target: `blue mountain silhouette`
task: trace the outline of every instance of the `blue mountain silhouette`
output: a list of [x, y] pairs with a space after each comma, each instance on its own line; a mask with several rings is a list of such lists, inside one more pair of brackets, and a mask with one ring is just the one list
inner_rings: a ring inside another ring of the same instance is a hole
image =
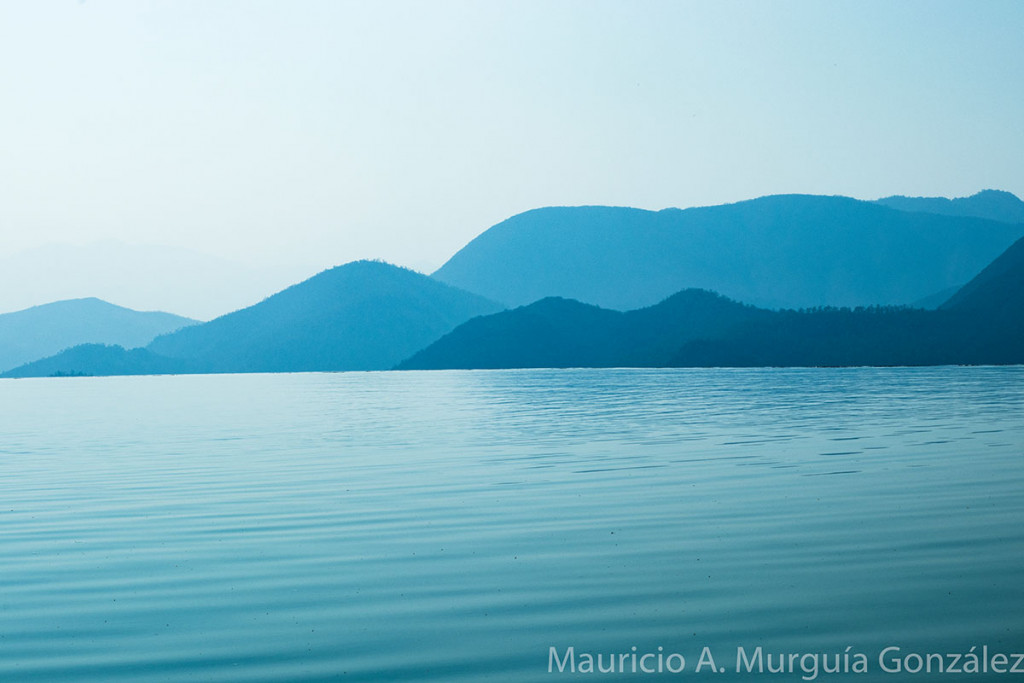
[[897, 210], [880, 204], [841, 197], [779, 195], [727, 205], [655, 212], [615, 207], [567, 207], [538, 209], [517, 215], [485, 231], [456, 254], [434, 274], [437, 279], [514, 307], [554, 295], [617, 310], [630, 310], [654, 304], [685, 288], [708, 289], [738, 301], [769, 308], [791, 308], [912, 304], [927, 297], [962, 286], [1018, 238], [1024, 236], [1024, 226], [979, 218]]
[[253, 306], [156, 338], [147, 348], [128, 351], [118, 346], [80, 348], [15, 369], [6, 376], [30, 376], [67, 374], [126, 374], [194, 372], [279, 372], [387, 369], [471, 317], [500, 310], [500, 305], [406, 269], [380, 262], [360, 261], [333, 268], [278, 293]]
[[920, 197], [892, 196], [876, 200], [876, 203], [900, 210], [953, 216], [974, 217], [1010, 223], [1024, 223], [1024, 202], [1010, 192], [988, 189], [967, 197], [951, 199], [940, 197]]
[[157, 336], [193, 324], [198, 321], [164, 312], [140, 312], [112, 304], [96, 298], [83, 298], [54, 302], [15, 312], [0, 315], [0, 371], [10, 369], [31, 361], [52, 355], [66, 348], [85, 343], [109, 344], [133, 347], [146, 345]]
[[1024, 363], [1024, 242], [1021, 238], [937, 311], [901, 307], [827, 308], [773, 311], [746, 306], [702, 290], [685, 290], [652, 307], [622, 313], [566, 299], [548, 298], [524, 307], [470, 320], [400, 364], [398, 369], [655, 366], [800, 366], [998, 364]]

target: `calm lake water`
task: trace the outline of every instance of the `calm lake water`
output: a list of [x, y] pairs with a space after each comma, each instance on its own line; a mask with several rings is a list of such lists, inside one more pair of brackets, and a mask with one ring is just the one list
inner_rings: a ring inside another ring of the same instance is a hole
[[[909, 653], [1024, 653], [1024, 368], [739, 370], [564, 370], [80, 378], [0, 381], [0, 681], [249, 681], [322, 680], [515, 681], [661, 679], [641, 673], [549, 674], [552, 647], [581, 666], [584, 653], [658, 653], [686, 658], [681, 680], [800, 680], [806, 673], [736, 675], [737, 651], [836, 657], [864, 653], [868, 674], [818, 674], [818, 679], [903, 680], [880, 669], [879, 653], [888, 646]], [[725, 675], [694, 671], [705, 645]], [[992, 673], [942, 676], [943, 680], [1006, 680]]]

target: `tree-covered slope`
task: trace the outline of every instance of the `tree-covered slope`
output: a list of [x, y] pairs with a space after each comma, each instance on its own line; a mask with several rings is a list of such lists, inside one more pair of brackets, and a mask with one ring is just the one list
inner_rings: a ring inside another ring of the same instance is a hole
[[118, 345], [82, 344], [65, 350], [55, 355], [26, 364], [2, 374], [0, 376], [13, 378], [63, 376], [147, 375], [154, 374], [178, 374], [192, 371], [186, 360], [163, 358], [143, 348], [126, 349]]
[[419, 273], [380, 262], [361, 261], [333, 268], [280, 292], [255, 305], [220, 317], [207, 323], [157, 338], [147, 348], [158, 355], [187, 360], [203, 372], [259, 372], [387, 369], [471, 317], [500, 310], [500, 306], [481, 297], [453, 288]]
[[762, 318], [770, 313], [737, 303], [703, 290], [686, 290], [654, 306], [624, 313], [560, 298], [548, 298], [520, 308], [470, 320], [399, 365], [399, 369], [657, 366], [666, 365], [681, 344], [692, 338], [723, 333], [741, 322]]

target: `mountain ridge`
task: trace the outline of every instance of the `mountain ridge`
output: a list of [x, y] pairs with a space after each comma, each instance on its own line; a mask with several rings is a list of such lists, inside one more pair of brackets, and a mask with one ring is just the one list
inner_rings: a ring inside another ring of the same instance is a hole
[[102, 374], [114, 369], [118, 374], [330, 371], [351, 370], [385, 370], [474, 315], [498, 311], [502, 307], [474, 294], [453, 288], [414, 271], [378, 261], [357, 261], [326, 270], [250, 306], [209, 321], [157, 337], [143, 349], [127, 349], [117, 346], [78, 348], [9, 371], [6, 376], [66, 374]]
[[139, 311], [116, 305], [95, 297], [86, 297], [52, 302], [0, 315], [0, 371], [8, 370], [28, 362], [52, 355], [66, 348], [85, 343], [117, 344], [123, 346], [145, 346], [157, 336], [199, 322], [192, 319], [160, 311]]
[[[527, 367], [640, 367], [867, 366], [1024, 363], [1024, 240], [1019, 239], [937, 310], [885, 306], [770, 311], [741, 304], [702, 290], [685, 290], [651, 307], [620, 313], [570, 300], [552, 298], [467, 322], [397, 366], [400, 369], [512, 368]], [[580, 312], [586, 311], [586, 325], [579, 324]]]
[[[589, 367], [739, 364], [906, 364], [1014, 362], [1024, 344], [1024, 235], [976, 270], [936, 311], [912, 310], [902, 306], [804, 306], [774, 311], [699, 287], [686, 287], [652, 304], [623, 311], [560, 295], [547, 295], [508, 311], [494, 301], [414, 271], [378, 261], [356, 261], [325, 270], [249, 306], [204, 323], [157, 336], [144, 349], [100, 339], [7, 371], [3, 376], [207, 372], [279, 372], [404, 369], [419, 367]], [[954, 280], [973, 268], [973, 261], [944, 251], [974, 229], [988, 240], [971, 258], [1024, 228], [977, 217], [941, 216], [924, 211], [906, 211], [843, 197], [776, 195], [728, 205], [652, 212], [624, 207], [563, 207], [531, 210], [502, 223], [474, 239], [498, 248], [526, 222], [529, 234], [576, 238], [577, 249], [546, 254], [552, 278], [537, 287], [572, 281], [579, 273], [558, 263], [566, 255], [587, 260], [608, 291], [623, 291], [622, 276], [670, 285], [680, 254], [661, 243], [667, 229], [677, 230], [684, 215], [688, 243], [719, 244], [733, 262], [727, 275], [739, 275], [766, 296], [777, 294], [769, 275], [797, 257], [830, 265], [799, 283], [825, 292], [836, 285], [835, 263], [865, 266], [845, 252], [860, 250], [892, 267], [891, 253], [911, 264], [933, 267], [936, 253], [944, 259], [938, 269]], [[685, 254], [682, 270], [714, 275], [716, 252], [704, 249]], [[652, 274], [629, 257], [639, 255], [663, 267]], [[512, 258], [489, 265], [499, 274], [520, 265]], [[828, 238], [807, 244], [807, 225], [813, 225]], [[611, 270], [601, 269], [609, 252], [620, 257]], [[857, 242], [871, 223], [868, 252]], [[716, 231], [723, 225], [734, 232], [723, 243]], [[82, 299], [76, 305], [112, 306], [95, 299]], [[758, 249], [770, 237], [775, 253]], [[921, 247], [921, 234], [938, 238]], [[893, 236], [886, 232], [894, 226], [906, 234]], [[535, 220], [556, 216], [554, 223]]]
[[396, 366], [400, 370], [423, 369], [522, 368], [558, 367], [657, 367], [666, 365], [678, 347], [695, 336], [722, 333], [743, 322], [763, 318], [769, 312], [739, 303], [705, 290], [690, 289], [677, 293], [654, 306], [623, 312], [606, 309], [569, 299], [550, 297], [522, 307], [472, 319]]
[[902, 211], [875, 203], [838, 196], [774, 195], [724, 205], [653, 211], [623, 207], [548, 207], [520, 213], [479, 234], [432, 275], [437, 279], [515, 307], [552, 295], [618, 310], [631, 310], [655, 304], [674, 293], [690, 287], [715, 291], [731, 299], [766, 308], [802, 308], [818, 306], [906, 305], [964, 284], [1024, 233], [1024, 226], [977, 218]]
[[875, 202], [892, 208], [905, 211], [930, 213], [942, 215], [982, 218], [1010, 223], [1024, 223], [1024, 202], [1012, 193], [1001, 190], [987, 189], [969, 196], [956, 198], [934, 197], [912, 197], [901, 195], [895, 195], [875, 200]]
[[156, 338], [147, 348], [160, 356], [190, 360], [213, 372], [253, 372], [388, 369], [406, 355], [477, 314], [498, 311], [501, 307], [475, 294], [459, 290], [408, 269], [376, 261], [356, 261], [327, 270], [283, 290], [254, 305], [220, 317], [200, 326]]

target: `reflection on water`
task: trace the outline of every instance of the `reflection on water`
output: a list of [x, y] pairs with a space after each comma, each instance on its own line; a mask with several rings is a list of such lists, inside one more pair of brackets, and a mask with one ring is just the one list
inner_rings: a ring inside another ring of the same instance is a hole
[[732, 680], [736, 647], [786, 653], [861, 651], [870, 658], [870, 673], [855, 680], [894, 680], [879, 673], [877, 652], [892, 644], [911, 652], [1021, 651], [1024, 647], [1024, 492], [1024, 368], [939, 368], [802, 370], [578, 370], [84, 378], [0, 381], [0, 680], [494, 680], [548, 680], [549, 647], [591, 652], [680, 652], [691, 672], [704, 645], [722, 657]]

